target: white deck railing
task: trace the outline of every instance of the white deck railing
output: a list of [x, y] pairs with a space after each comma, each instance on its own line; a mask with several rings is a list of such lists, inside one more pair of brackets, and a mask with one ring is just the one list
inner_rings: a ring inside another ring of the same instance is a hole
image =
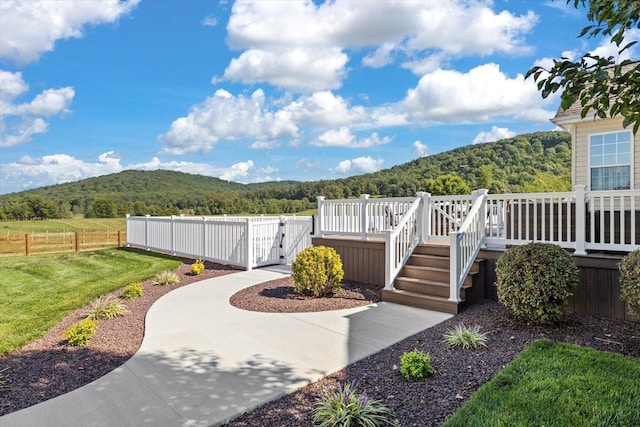
[[364, 194], [358, 199], [348, 199], [326, 200], [322, 196], [318, 196], [318, 230], [317, 235], [321, 236], [328, 235], [359, 236], [366, 240], [371, 237], [384, 238], [386, 232], [395, 229], [412, 204], [416, 199], [415, 197], [399, 198], [378, 198], [370, 199], [368, 194]]
[[385, 288], [390, 289], [396, 277], [419, 242], [420, 242], [421, 234], [422, 198], [416, 198], [405, 213], [393, 230], [392, 230], [385, 235]]
[[433, 196], [421, 192], [417, 198], [396, 198], [370, 199], [367, 194], [358, 199], [326, 200], [322, 197], [318, 197], [318, 218], [316, 235], [359, 236], [364, 240], [371, 238], [384, 238], [386, 243], [385, 287], [389, 288], [408, 257], [406, 250], [416, 241], [449, 240], [451, 247], [451, 299], [459, 298], [460, 288], [481, 245], [519, 245], [531, 242], [548, 242], [573, 250], [576, 255], [585, 255], [587, 250], [632, 251], [640, 247], [640, 190], [632, 190], [601, 192], [586, 192], [584, 186], [576, 186], [572, 192], [506, 194], [488, 194], [475, 192], [475, 196]]
[[477, 255], [484, 243], [486, 238], [486, 222], [485, 207], [487, 190], [477, 190], [472, 196], [474, 200], [470, 210], [466, 214], [464, 221], [459, 227], [458, 230], [450, 233], [450, 292], [449, 301], [460, 302], [460, 292], [464, 282], [474, 263]]
[[149, 216], [139, 217], [127, 216], [127, 246], [137, 247], [150, 250], [238, 266], [248, 270], [260, 266], [284, 263], [293, 258], [301, 250], [311, 245], [311, 237], [312, 217], [185, 217], [153, 217]]

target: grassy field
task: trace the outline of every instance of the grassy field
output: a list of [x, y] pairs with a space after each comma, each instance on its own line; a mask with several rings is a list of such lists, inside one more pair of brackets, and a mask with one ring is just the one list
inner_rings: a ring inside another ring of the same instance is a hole
[[110, 229], [111, 230], [126, 230], [126, 222], [125, 218], [73, 218], [71, 219], [43, 220], [41, 221], [4, 221], [0, 222], [0, 233], [5, 234], [20, 234], [33, 233], [77, 231], [81, 231], [85, 230], [89, 231]]
[[457, 411], [443, 427], [472, 426], [542, 426], [550, 427], [579, 426], [640, 426], [640, 360], [613, 353], [599, 351], [564, 343], [555, 344], [545, 340], [535, 342], [487, 384], [479, 389], [464, 406]]
[[123, 287], [132, 282], [147, 279], [164, 270], [172, 270], [178, 267], [181, 262], [175, 258], [146, 252], [121, 248], [89, 252], [66, 254], [22, 257], [0, 258], [0, 340], [0, 356], [41, 336], [67, 314], [84, 305], [101, 295]]

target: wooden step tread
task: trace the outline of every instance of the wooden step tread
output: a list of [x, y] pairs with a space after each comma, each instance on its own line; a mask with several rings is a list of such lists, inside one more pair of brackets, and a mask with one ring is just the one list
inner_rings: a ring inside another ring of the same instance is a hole
[[458, 303], [451, 301], [444, 297], [431, 296], [409, 291], [394, 289], [396, 290], [383, 290], [382, 295], [382, 300], [384, 301], [406, 305], [426, 309], [454, 314], [458, 314], [459, 310]]
[[[448, 274], [450, 270], [449, 268], [440, 267], [424, 266], [405, 264], [404, 268], [417, 271], [431, 272], [444, 273]], [[472, 268], [469, 273], [469, 275], [474, 275], [480, 272], [476, 269]]]
[[[397, 276], [396, 280], [402, 280], [418, 284], [422, 284], [436, 286], [441, 286], [449, 289], [449, 283], [446, 282], [436, 281], [425, 279], [414, 278], [401, 276]], [[462, 289], [471, 288], [473, 284], [467, 283], [463, 283]]]

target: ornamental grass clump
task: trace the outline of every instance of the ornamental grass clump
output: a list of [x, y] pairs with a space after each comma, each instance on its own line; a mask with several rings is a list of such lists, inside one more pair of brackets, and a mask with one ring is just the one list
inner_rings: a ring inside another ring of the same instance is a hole
[[569, 253], [557, 245], [545, 243], [530, 243], [525, 245], [511, 248], [504, 252], [496, 262], [497, 291], [498, 300], [516, 316], [533, 324], [552, 324], [558, 321], [562, 313], [564, 304], [573, 293], [573, 289], [579, 284], [578, 271]]
[[77, 322], [64, 331], [62, 335], [67, 341], [69, 345], [76, 346], [85, 346], [97, 331], [98, 325], [96, 321], [89, 318], [87, 318]]
[[316, 402], [313, 411], [313, 423], [318, 426], [325, 427], [345, 427], [350, 426], [375, 427], [387, 425], [393, 425], [393, 411], [376, 400], [368, 398], [366, 392], [358, 393], [356, 388], [355, 381], [351, 383], [339, 384], [337, 390], [333, 391], [324, 390], [322, 398]]
[[203, 260], [199, 259], [196, 259], [192, 264], [190, 268], [190, 275], [195, 276], [199, 275], [204, 271], [205, 267]]
[[125, 287], [121, 296], [124, 299], [129, 300], [133, 300], [143, 295], [143, 289], [142, 284], [138, 282], [135, 282], [130, 284]]
[[124, 304], [117, 299], [110, 295], [106, 296], [100, 297], [93, 301], [85, 312], [85, 316], [90, 319], [111, 319], [117, 317], [126, 315], [129, 311]]
[[464, 349], [471, 348], [476, 349], [482, 347], [486, 348], [488, 339], [486, 333], [480, 332], [479, 326], [468, 327], [461, 323], [460, 324], [449, 330], [444, 334], [444, 343], [451, 348], [460, 347]]
[[414, 348], [414, 351], [406, 352], [400, 357], [400, 371], [404, 378], [410, 381], [416, 381], [432, 375], [435, 371], [431, 365], [430, 355]]
[[628, 254], [618, 265], [620, 273], [621, 300], [626, 302], [628, 306], [630, 314], [640, 321], [640, 248]]
[[156, 275], [153, 281], [153, 285], [163, 286], [168, 285], [172, 285], [179, 284], [180, 280], [177, 274], [171, 271], [167, 270]]
[[300, 252], [296, 257], [292, 264], [292, 269], [294, 281], [294, 291], [299, 294], [315, 297], [330, 296], [337, 292], [341, 289], [340, 284], [344, 276], [343, 265], [339, 255], [333, 248], [322, 246], [316, 246], [307, 248]]

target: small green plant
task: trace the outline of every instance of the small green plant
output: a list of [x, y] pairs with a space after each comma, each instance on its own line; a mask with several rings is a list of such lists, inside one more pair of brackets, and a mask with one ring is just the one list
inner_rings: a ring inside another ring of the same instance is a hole
[[4, 376], [4, 372], [5, 372], [7, 368], [0, 370], [0, 395], [4, 394], [4, 393], [10, 389], [10, 386], [8, 385], [6, 380]]
[[155, 276], [153, 283], [153, 285], [157, 285], [162, 286], [179, 284], [180, 280], [177, 274], [171, 271], [166, 270], [162, 272]]
[[324, 390], [322, 398], [316, 402], [313, 412], [313, 419], [314, 425], [318, 425], [322, 427], [341, 427], [353, 426], [374, 427], [388, 425], [393, 425], [392, 419], [394, 415], [392, 410], [386, 407], [376, 400], [368, 398], [366, 392], [358, 393], [354, 382], [351, 383], [339, 384], [337, 390], [333, 391]]
[[482, 333], [477, 325], [472, 327], [468, 327], [461, 323], [460, 324], [449, 330], [444, 334], [444, 343], [450, 347], [462, 347], [463, 349], [470, 348], [476, 349], [480, 347], [487, 347], [488, 338], [486, 333]]
[[90, 319], [110, 319], [127, 314], [129, 312], [124, 304], [117, 299], [110, 295], [99, 298], [90, 303], [89, 307], [85, 312], [85, 316]]
[[626, 302], [629, 308], [630, 314], [640, 320], [640, 248], [628, 254], [618, 265], [620, 273], [621, 300]]
[[557, 245], [545, 243], [530, 243], [525, 245], [511, 248], [504, 252], [496, 262], [497, 290], [498, 300], [516, 316], [534, 324], [551, 324], [558, 321], [562, 313], [564, 304], [571, 295], [574, 287], [579, 284], [578, 270], [568, 252]]
[[203, 260], [199, 259], [196, 259], [192, 264], [190, 270], [190, 275], [195, 276], [199, 275], [204, 271], [205, 267]]
[[431, 360], [430, 355], [416, 349], [412, 350], [414, 351], [404, 353], [400, 358], [400, 369], [401, 373], [407, 380], [414, 381], [419, 380], [432, 375], [435, 371], [431, 365]]
[[125, 287], [121, 296], [124, 299], [129, 300], [133, 300], [143, 295], [143, 289], [142, 284], [138, 282], [135, 282], [130, 284]]
[[339, 255], [333, 248], [322, 246], [308, 247], [298, 254], [292, 264], [292, 269], [294, 281], [294, 291], [299, 294], [317, 297], [332, 295], [340, 290], [340, 284], [344, 276], [343, 266]]
[[97, 332], [98, 326], [95, 320], [87, 318], [77, 322], [64, 331], [62, 335], [67, 341], [69, 345], [76, 346], [85, 346], [96, 332]]

